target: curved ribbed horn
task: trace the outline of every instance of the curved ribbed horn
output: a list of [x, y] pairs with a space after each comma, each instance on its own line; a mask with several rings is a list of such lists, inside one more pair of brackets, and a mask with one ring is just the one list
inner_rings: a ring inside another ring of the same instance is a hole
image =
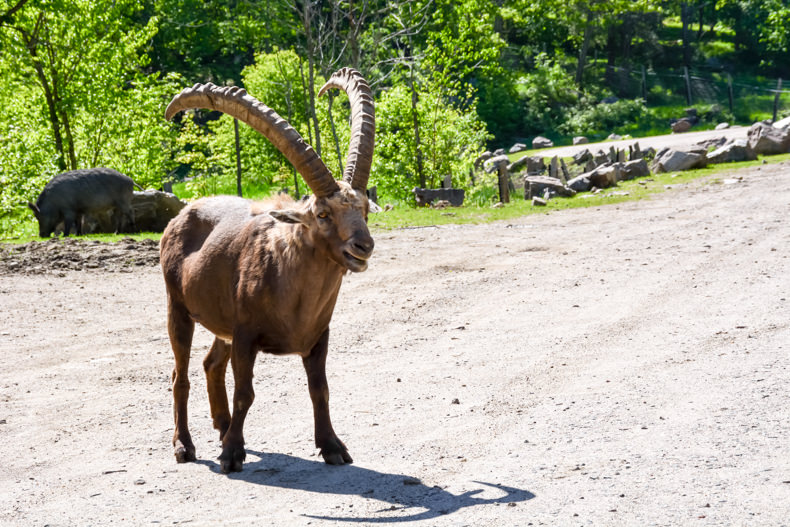
[[206, 108], [223, 112], [244, 122], [266, 137], [293, 165], [313, 191], [317, 197], [327, 197], [339, 189], [337, 183], [323, 161], [313, 149], [288, 122], [281, 118], [276, 112], [248, 94], [246, 90], [236, 87], [218, 87], [211, 83], [195, 85], [191, 88], [187, 88], [173, 98], [166, 110], [165, 116], [168, 121], [179, 111], [196, 108]]
[[319, 97], [331, 88], [341, 89], [348, 94], [351, 107], [351, 135], [346, 166], [344, 172], [344, 180], [350, 183], [352, 187], [363, 192], [366, 190], [371, 168], [375, 139], [375, 124], [374, 103], [370, 88], [359, 72], [350, 68], [342, 68], [333, 74], [319, 92]]

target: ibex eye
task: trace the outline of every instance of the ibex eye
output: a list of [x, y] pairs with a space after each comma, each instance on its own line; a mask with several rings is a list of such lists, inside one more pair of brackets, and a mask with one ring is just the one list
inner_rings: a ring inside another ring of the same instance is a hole
[[329, 217], [328, 213], [324, 212], [322, 212], [318, 214], [317, 217], [321, 219], [325, 219]]

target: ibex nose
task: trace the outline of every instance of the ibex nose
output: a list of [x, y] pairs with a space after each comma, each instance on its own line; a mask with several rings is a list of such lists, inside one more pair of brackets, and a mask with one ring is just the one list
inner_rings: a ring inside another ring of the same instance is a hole
[[354, 237], [353, 247], [354, 247], [356, 253], [357, 251], [360, 256], [369, 256], [372, 252], [374, 248], [374, 241], [370, 235], [366, 232], [357, 232]]

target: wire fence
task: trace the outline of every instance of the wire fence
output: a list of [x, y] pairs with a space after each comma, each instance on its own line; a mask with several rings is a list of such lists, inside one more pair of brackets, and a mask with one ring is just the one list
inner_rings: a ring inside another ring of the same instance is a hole
[[595, 74], [600, 76], [621, 98], [643, 98], [648, 105], [662, 105], [670, 103], [684, 104], [691, 106], [698, 104], [715, 104], [726, 110], [735, 117], [745, 120], [768, 117], [776, 120], [790, 113], [790, 82], [783, 83], [782, 78], [772, 79], [756, 77], [736, 76], [726, 73], [695, 70], [687, 68], [659, 71], [639, 66], [628, 68], [606, 66], [595, 70]]

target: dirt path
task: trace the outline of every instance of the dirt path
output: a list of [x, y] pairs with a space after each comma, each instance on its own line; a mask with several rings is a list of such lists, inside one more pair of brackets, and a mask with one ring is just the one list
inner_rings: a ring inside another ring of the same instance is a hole
[[356, 464], [343, 467], [324, 466], [312, 445], [312, 416], [304, 375], [299, 359], [260, 356], [256, 366], [256, 396], [245, 430], [249, 456], [243, 472], [226, 477], [218, 471], [219, 444], [209, 418], [201, 360], [211, 340], [205, 331], [197, 332], [192, 367], [191, 426], [200, 461], [178, 466], [172, 456], [171, 355], [166, 337], [164, 292], [160, 273], [151, 265], [134, 265], [126, 272], [57, 270], [27, 276], [4, 268], [0, 276], [0, 523], [4, 525], [326, 525], [408, 523], [427, 526], [582, 525], [786, 525], [790, 516], [790, 275], [790, 163], [745, 170], [743, 183], [683, 186], [648, 201], [534, 216], [510, 223], [379, 232], [374, 260], [368, 272], [347, 277], [335, 315], [328, 371], [335, 428], [348, 446]]

